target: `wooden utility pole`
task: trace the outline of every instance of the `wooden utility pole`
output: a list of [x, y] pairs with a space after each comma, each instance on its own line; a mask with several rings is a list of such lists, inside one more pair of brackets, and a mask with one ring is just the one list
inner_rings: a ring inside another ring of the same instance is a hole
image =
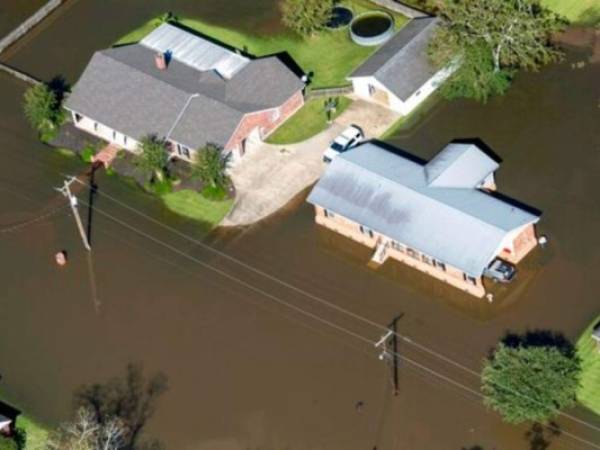
[[381, 337], [374, 345], [377, 348], [381, 348], [381, 352], [378, 357], [383, 361], [390, 365], [392, 378], [394, 396], [397, 396], [399, 392], [399, 362], [397, 325], [397, 321], [402, 316], [397, 316], [391, 323], [386, 334]]
[[78, 202], [77, 197], [73, 195], [70, 189], [70, 185], [77, 179], [75, 177], [71, 177], [66, 179], [62, 188], [56, 188], [56, 190], [62, 193], [68, 200], [76, 222], [83, 244], [86, 250], [91, 251], [91, 247], [86, 233], [85, 232], [78, 209], [77, 210]]

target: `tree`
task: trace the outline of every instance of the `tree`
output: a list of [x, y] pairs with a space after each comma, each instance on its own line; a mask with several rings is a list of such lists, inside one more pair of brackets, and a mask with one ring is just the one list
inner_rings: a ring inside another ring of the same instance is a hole
[[91, 409], [80, 408], [77, 413], [76, 419], [72, 422], [65, 423], [60, 429], [49, 437], [46, 446], [46, 450], [120, 450], [125, 448], [127, 442], [125, 438], [128, 432], [125, 426], [121, 420], [115, 417], [111, 417], [103, 422], [100, 422]]
[[284, 25], [300, 34], [304, 36], [308, 36], [323, 29], [331, 18], [334, 4], [334, 0], [285, 0], [281, 3], [282, 19]]
[[559, 60], [563, 54], [551, 40], [553, 35], [564, 29], [566, 22], [556, 14], [541, 6], [538, 0], [443, 0], [441, 4], [441, 25], [431, 41], [429, 50], [432, 61], [439, 67], [444, 67], [454, 64], [458, 68], [448, 81], [448, 87], [444, 92], [485, 101], [490, 95], [502, 93], [506, 90], [515, 72], [520, 69], [537, 70], [546, 64]]
[[0, 450], [19, 450], [19, 448], [18, 444], [16, 440], [9, 437], [5, 437], [0, 435]]
[[43, 133], [54, 130], [59, 123], [61, 118], [60, 105], [55, 92], [46, 84], [39, 84], [31, 87], [24, 93], [24, 102], [23, 106], [25, 115], [33, 128], [41, 133]]
[[518, 423], [529, 420], [537, 422], [544, 422], [556, 415], [562, 409], [575, 404], [581, 369], [579, 360], [574, 351], [553, 345], [539, 345], [529, 346], [521, 343], [513, 347], [501, 342], [492, 357], [486, 360], [482, 374], [484, 401], [486, 405], [500, 413], [507, 422]]
[[144, 375], [140, 365], [129, 364], [124, 379], [116, 378], [104, 383], [97, 383], [84, 386], [76, 393], [75, 400], [76, 404], [88, 413], [91, 413], [95, 422], [103, 426], [117, 420], [125, 431], [120, 434], [121, 448], [129, 450], [140, 448], [147, 448], [151, 443], [139, 443], [142, 431], [147, 422], [155, 413], [158, 399], [167, 390], [167, 381], [166, 376], [160, 373], [154, 375], [147, 380]]
[[165, 180], [165, 169], [168, 162], [168, 154], [167, 154], [165, 141], [154, 135], [150, 135], [143, 138], [140, 143], [141, 153], [139, 164], [141, 167], [152, 172], [159, 183]]
[[225, 172], [227, 164], [227, 159], [223, 157], [221, 148], [213, 144], [208, 143], [204, 148], [197, 151], [194, 162], [194, 175], [201, 179], [204, 184], [213, 190], [217, 190], [223, 192], [229, 187], [229, 180]]

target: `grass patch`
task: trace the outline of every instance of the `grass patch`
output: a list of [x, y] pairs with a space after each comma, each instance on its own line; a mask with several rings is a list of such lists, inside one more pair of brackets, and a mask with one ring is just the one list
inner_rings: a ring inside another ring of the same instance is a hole
[[77, 156], [76, 152], [75, 152], [72, 150], [64, 148], [57, 148], [56, 151], [61, 155], [67, 157], [73, 157]]
[[196, 191], [185, 189], [180, 191], [166, 194], [161, 197], [168, 209], [182, 216], [209, 224], [213, 227], [219, 224], [223, 218], [230, 210], [233, 203], [233, 199], [228, 199], [217, 201], [208, 199]]
[[576, 346], [577, 352], [582, 362], [582, 375], [581, 384], [577, 396], [578, 400], [581, 404], [600, 416], [600, 354], [597, 349], [597, 343], [590, 337], [594, 326], [600, 320], [600, 316], [585, 330], [577, 342]]
[[[326, 129], [328, 125], [326, 113], [324, 107], [325, 98], [316, 98], [308, 101], [289, 119], [276, 130], [272, 135], [267, 138], [267, 143], [282, 145], [290, 144], [303, 141], [313, 136]], [[332, 115], [332, 119], [340, 115], [353, 101], [346, 97], [339, 97], [336, 112]]]
[[47, 428], [41, 425], [36, 421], [26, 415], [21, 415], [17, 420], [17, 427], [25, 431], [26, 435], [26, 438], [24, 450], [37, 450], [45, 448], [45, 445], [49, 432]]
[[[183, 25], [205, 35], [257, 57], [283, 52], [287, 52], [305, 72], [313, 74], [311, 88], [347, 85], [346, 76], [376, 50], [374, 47], [363, 47], [353, 43], [346, 28], [335, 30], [326, 30], [308, 38], [304, 38], [289, 30], [281, 31], [274, 34], [268, 34], [229, 28], [200, 19], [182, 18], [179, 22]], [[154, 19], [116, 41], [116, 45], [137, 42], [159, 25], [161, 21]], [[348, 6], [357, 14], [368, 10], [381, 9], [367, 0], [348, 0], [341, 3]], [[406, 17], [394, 12], [389, 12], [394, 16], [396, 27], [400, 28], [408, 21]]]
[[590, 25], [600, 23], [600, 0], [542, 0], [542, 4], [573, 22]]
[[[16, 423], [17, 428], [24, 431], [26, 435], [25, 445], [23, 450], [39, 450], [45, 448], [45, 444], [49, 433], [49, 429], [33, 418], [26, 414], [23, 413], [18, 416]], [[10, 405], [12, 402], [6, 402]]]

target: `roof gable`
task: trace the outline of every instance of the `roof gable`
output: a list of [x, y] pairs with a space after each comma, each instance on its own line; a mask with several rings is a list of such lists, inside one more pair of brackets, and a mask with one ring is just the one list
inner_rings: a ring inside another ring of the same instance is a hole
[[495, 255], [503, 240], [511, 231], [538, 220], [537, 216], [511, 205], [477, 189], [448, 189], [428, 186], [424, 166], [390, 152], [372, 143], [366, 143], [335, 158], [309, 196], [308, 201], [337, 213], [468, 273], [474, 276], [479, 276]]
[[478, 187], [485, 178], [499, 167], [498, 163], [481, 151], [476, 145], [471, 144], [452, 143], [448, 145], [425, 166], [425, 172], [427, 180], [429, 186], [436, 187], [459, 188], [473, 188]]

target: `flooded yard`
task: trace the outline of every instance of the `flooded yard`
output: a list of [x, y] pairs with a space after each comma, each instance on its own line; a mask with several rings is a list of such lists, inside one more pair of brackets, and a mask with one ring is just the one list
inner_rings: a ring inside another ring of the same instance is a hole
[[[91, 257], [84, 252], [72, 217], [63, 209], [51, 217], [11, 231], [6, 229], [33, 219], [65, 203], [53, 188], [61, 183], [63, 174], [82, 174], [84, 166], [41, 145], [22, 118], [20, 104], [25, 85], [0, 73], [0, 256], [0, 311], [1, 393], [35, 417], [56, 425], [72, 413], [73, 393], [82, 385], [121, 375], [129, 362], [143, 363], [146, 373], [164, 372], [169, 385], [144, 433], [173, 449], [195, 450], [366, 449], [390, 450], [411, 449], [537, 449], [527, 426], [508, 426], [481, 404], [478, 377], [408, 342], [401, 342], [400, 393], [391, 395], [389, 370], [368, 341], [379, 339], [380, 328], [323, 304], [317, 297], [385, 327], [399, 314], [398, 330], [416, 342], [476, 372], [489, 349], [509, 330], [552, 329], [574, 339], [600, 311], [596, 283], [599, 258], [600, 192], [596, 184], [600, 173], [600, 64], [591, 64], [594, 33], [573, 31], [566, 60], [539, 73], [521, 74], [507, 95], [482, 105], [464, 101], [438, 103], [427, 117], [389, 141], [422, 158], [430, 158], [451, 139], [479, 137], [503, 160], [496, 180], [500, 191], [544, 211], [539, 230], [549, 238], [548, 248], [536, 250], [501, 301], [490, 304], [465, 295], [391, 261], [376, 272], [368, 268], [369, 250], [314, 225], [312, 209], [300, 198], [283, 213], [248, 229], [201, 235], [194, 223], [175, 217], [153, 199], [113, 177], [100, 175], [93, 224]], [[168, 9], [182, 15], [197, 15], [234, 26], [264, 27], [265, 34], [279, 26], [275, 0], [254, 2], [162, 1], [73, 0], [51, 21], [3, 56], [13, 65], [46, 80], [60, 73], [73, 83], [94, 50], [109, 45], [129, 30]], [[600, 449], [600, 420], [580, 408], [569, 412], [594, 427], [560, 417], [561, 436], [536, 436], [550, 441], [549, 449]], [[66, 248], [71, 262], [63, 269], [52, 263], [55, 251]], [[251, 270], [206, 248], [205, 243], [250, 266]], [[141, 211], [160, 223], [140, 216], [127, 207]]]

